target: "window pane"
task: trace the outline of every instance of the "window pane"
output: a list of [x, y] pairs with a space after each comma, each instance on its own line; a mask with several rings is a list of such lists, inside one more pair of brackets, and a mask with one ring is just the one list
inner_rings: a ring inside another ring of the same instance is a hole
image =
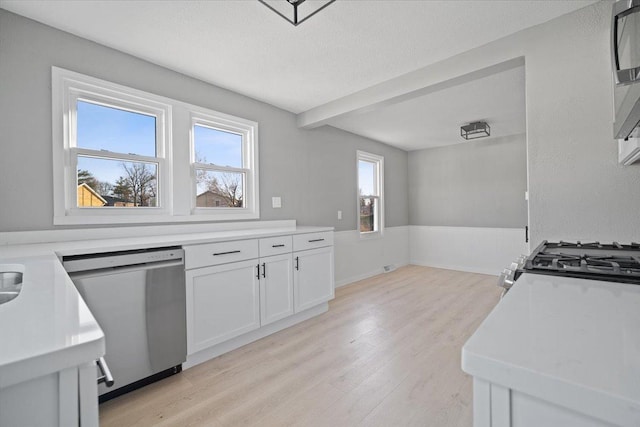
[[106, 150], [114, 152], [156, 157], [156, 117], [139, 113], [131, 112], [116, 108], [99, 105], [79, 100], [77, 104], [77, 147], [98, 150]]
[[372, 232], [378, 230], [377, 221], [378, 216], [377, 213], [377, 199], [369, 197], [360, 197], [360, 232]]
[[195, 158], [196, 162], [215, 164], [221, 166], [225, 166], [243, 168], [242, 153], [242, 135], [202, 126], [194, 125], [194, 142]]
[[157, 192], [157, 164], [125, 161], [82, 156], [78, 156], [77, 191], [77, 207], [158, 207]]
[[358, 179], [359, 187], [359, 195], [377, 195], [376, 180], [375, 174], [376, 172], [376, 164], [372, 162], [361, 160], [359, 160], [358, 165], [359, 181]]
[[242, 208], [244, 202], [243, 197], [244, 191], [244, 174], [242, 173], [201, 170], [196, 170], [197, 186], [196, 207], [233, 207]]

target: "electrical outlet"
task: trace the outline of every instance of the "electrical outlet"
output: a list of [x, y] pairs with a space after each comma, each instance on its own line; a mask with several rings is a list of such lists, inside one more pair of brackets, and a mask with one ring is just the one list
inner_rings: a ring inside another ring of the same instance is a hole
[[342, 211], [340, 210], [338, 210], [337, 215], [338, 220], [342, 220]]
[[282, 206], [281, 201], [281, 197], [272, 197], [272, 208], [281, 208]]

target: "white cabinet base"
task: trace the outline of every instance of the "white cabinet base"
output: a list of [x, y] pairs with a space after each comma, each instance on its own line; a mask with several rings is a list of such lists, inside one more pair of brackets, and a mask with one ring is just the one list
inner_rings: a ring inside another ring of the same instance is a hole
[[260, 305], [258, 271], [258, 259], [236, 262], [210, 267], [187, 270], [186, 274], [187, 298], [187, 334], [188, 354], [192, 354], [204, 349], [233, 338], [260, 327]]
[[538, 398], [474, 377], [473, 384], [473, 427], [532, 427], [551, 426], [574, 427], [609, 427], [613, 425], [589, 416]]
[[323, 303], [305, 311], [295, 314], [250, 332], [193, 354], [188, 355], [185, 363], [183, 363], [183, 369], [187, 369], [223, 354], [265, 337], [328, 311], [328, 303]]
[[92, 362], [85, 365], [70, 368], [0, 389], [0, 426], [7, 427], [37, 426], [42, 427], [70, 427], [74, 426], [85, 427], [98, 427], [99, 422], [98, 411], [98, 401], [96, 364]]

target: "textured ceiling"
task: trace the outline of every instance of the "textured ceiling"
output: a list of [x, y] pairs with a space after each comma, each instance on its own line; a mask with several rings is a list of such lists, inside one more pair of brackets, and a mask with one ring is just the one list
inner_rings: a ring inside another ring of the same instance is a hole
[[595, 0], [573, 1], [569, 0], [499, 1], [339, 0], [300, 26], [293, 27], [257, 1], [16, 1], [0, 0], [0, 7], [211, 83], [252, 97], [293, 112], [298, 113], [487, 43], [496, 39], [591, 4]]
[[330, 125], [393, 145], [408, 151], [465, 142], [460, 135], [460, 126], [475, 121], [487, 121], [491, 127], [491, 136], [482, 141], [497, 137], [525, 133], [526, 129], [525, 108], [525, 67], [521, 66], [403, 102], [383, 107], [361, 114], [354, 114], [332, 119]]

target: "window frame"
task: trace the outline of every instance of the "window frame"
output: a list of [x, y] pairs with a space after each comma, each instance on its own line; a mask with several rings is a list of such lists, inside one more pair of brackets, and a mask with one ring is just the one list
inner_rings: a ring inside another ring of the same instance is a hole
[[[172, 195], [171, 122], [172, 106], [161, 97], [52, 66], [53, 162], [53, 179], [54, 225], [76, 224], [129, 223], [144, 222], [152, 218], [171, 215]], [[84, 208], [77, 206], [77, 165], [79, 156], [91, 157], [105, 159], [156, 164], [157, 206], [153, 207]], [[77, 100], [112, 108], [142, 114], [154, 116], [156, 123], [156, 157], [83, 148], [77, 146]]]
[[[260, 219], [259, 186], [258, 123], [230, 115], [56, 67], [52, 67], [53, 216], [53, 225], [98, 224], [123, 224], [189, 222]], [[193, 120], [198, 120], [243, 134], [243, 163], [247, 188], [243, 194], [243, 208], [196, 208], [193, 138]], [[77, 206], [77, 158], [84, 155], [108, 159], [114, 158], [126, 161], [137, 161], [157, 163], [158, 207], [102, 207], [85, 208]], [[96, 104], [149, 115], [156, 116], [156, 157], [108, 152], [77, 147], [77, 98]]]
[[[214, 217], [220, 220], [233, 219], [259, 219], [259, 194], [258, 148], [257, 143], [258, 123], [211, 110], [200, 108], [192, 108], [190, 112], [189, 146], [190, 150], [191, 200], [191, 211], [193, 215]], [[234, 207], [196, 207], [197, 187], [197, 170], [202, 170], [214, 172], [232, 172], [244, 174], [243, 197], [243, 204], [242, 208]], [[242, 168], [196, 162], [195, 143], [195, 125], [230, 133], [242, 135]]]
[[[357, 150], [356, 154], [356, 209], [357, 229], [361, 239], [379, 238], [383, 236], [384, 232], [384, 213], [385, 209], [384, 204], [384, 157], [379, 155], [359, 150]], [[364, 232], [360, 230], [360, 201], [361, 197], [359, 192], [360, 186], [360, 161], [364, 161], [374, 163], [375, 167], [374, 187], [377, 188], [377, 195], [368, 195], [378, 200], [378, 230]]]

